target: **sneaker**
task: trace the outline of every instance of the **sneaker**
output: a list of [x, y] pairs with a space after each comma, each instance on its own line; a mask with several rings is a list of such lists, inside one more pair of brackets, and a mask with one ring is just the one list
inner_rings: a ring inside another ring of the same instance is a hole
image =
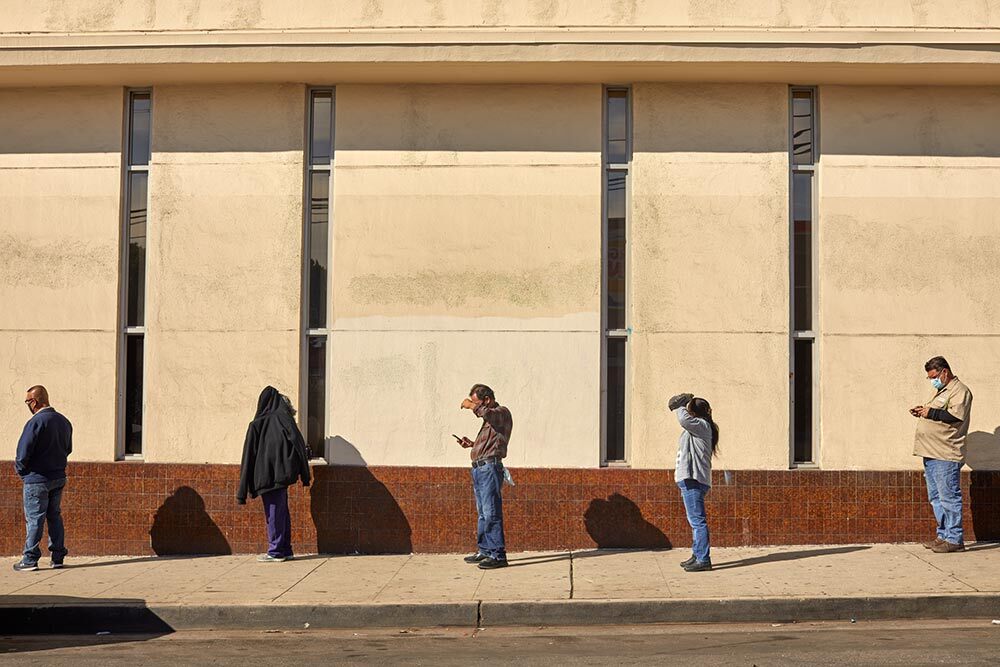
[[486, 555], [479, 552], [476, 553], [463, 558], [464, 562], [472, 564], [478, 563], [486, 559], [487, 557]]
[[695, 563], [697, 559], [693, 556], [691, 556], [691, 557], [680, 563], [681, 568], [686, 568]]
[[946, 541], [941, 538], [937, 536], [934, 540], [927, 542], [922, 543], [923, 548], [932, 549], [936, 546]]
[[264, 554], [257, 557], [257, 562], [284, 562], [291, 559], [291, 557], [277, 556], [273, 556], [269, 554]]
[[965, 550], [964, 544], [957, 544], [946, 541], [942, 541], [941, 543], [930, 548], [935, 553], [945, 553], [960, 552]]
[[482, 560], [477, 566], [481, 569], [497, 569], [507, 567], [508, 563], [506, 559], [501, 560], [488, 557]]
[[62, 561], [52, 561], [50, 565], [51, 569], [60, 569], [64, 567], [64, 562]]
[[27, 562], [22, 559], [22, 560], [14, 564], [13, 567], [14, 571], [22, 572], [31, 571], [37, 571], [38, 569], [37, 563], [31, 563]]
[[703, 561], [696, 561], [688, 566], [684, 567], [684, 570], [688, 572], [712, 571], [712, 564], [710, 559]]

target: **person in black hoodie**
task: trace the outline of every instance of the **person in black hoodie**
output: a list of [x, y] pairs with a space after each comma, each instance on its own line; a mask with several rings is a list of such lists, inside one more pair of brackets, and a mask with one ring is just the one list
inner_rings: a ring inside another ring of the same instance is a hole
[[263, 503], [267, 525], [269, 545], [268, 552], [257, 559], [263, 562], [282, 562], [292, 558], [290, 515], [288, 509], [287, 487], [301, 479], [304, 486], [309, 486], [311, 479], [306, 446], [294, 418], [295, 411], [288, 399], [271, 386], [267, 386], [260, 394], [256, 414], [248, 429], [245, 441], [237, 500], [239, 504], [245, 504], [248, 493], [252, 499], [260, 495]]

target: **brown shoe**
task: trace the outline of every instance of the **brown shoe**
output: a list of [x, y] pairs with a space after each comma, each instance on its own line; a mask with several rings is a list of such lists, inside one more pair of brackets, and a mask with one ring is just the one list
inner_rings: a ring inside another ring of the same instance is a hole
[[960, 552], [965, 550], [964, 544], [957, 544], [944, 541], [942, 543], [932, 547], [931, 550], [936, 553], [943, 553]]
[[941, 537], [937, 537], [934, 540], [927, 542], [922, 543], [923, 548], [932, 549], [937, 546], [945, 542]]

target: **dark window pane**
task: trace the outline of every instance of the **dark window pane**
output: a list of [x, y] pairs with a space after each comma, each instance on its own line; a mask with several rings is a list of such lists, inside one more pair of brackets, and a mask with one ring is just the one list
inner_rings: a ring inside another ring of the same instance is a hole
[[150, 117], [151, 101], [149, 93], [134, 93], [131, 98], [130, 121], [130, 165], [148, 165], [150, 156]]
[[812, 326], [812, 174], [793, 174], [793, 225], [794, 329], [800, 331], [810, 330]]
[[627, 257], [626, 236], [626, 177], [624, 172], [611, 172], [608, 176], [607, 207], [608, 211], [607, 230], [607, 329], [624, 329], [626, 325], [626, 261]]
[[307, 428], [307, 441], [314, 457], [322, 457], [324, 453], [325, 434], [326, 386], [326, 337], [309, 337], [308, 342]]
[[142, 172], [134, 172], [129, 175], [127, 199], [129, 205], [127, 231], [128, 236], [127, 279], [126, 292], [127, 300], [126, 326], [142, 326], [144, 322], [144, 302], [146, 259], [147, 186], [148, 173]]
[[607, 94], [607, 163], [627, 163], [628, 115], [628, 92], [624, 90], [609, 90]]
[[326, 327], [326, 318], [328, 259], [329, 183], [330, 172], [314, 172], [311, 177], [310, 201], [309, 296], [309, 327], [314, 328]]
[[313, 92], [312, 97], [311, 160], [311, 164], [330, 164], [332, 155], [332, 94], [328, 92]]
[[607, 339], [607, 379], [606, 410], [607, 419], [606, 428], [606, 461], [625, 461], [625, 365], [626, 339]]
[[797, 91], [793, 93], [792, 106], [792, 148], [794, 164], [810, 164], [814, 163], [813, 128], [814, 123], [813, 104], [813, 97], [811, 91]]
[[798, 340], [793, 343], [794, 347], [793, 374], [793, 424], [794, 460], [798, 463], [813, 462], [812, 440], [813, 436], [813, 381], [812, 377], [813, 355], [813, 341], [807, 340]]
[[143, 394], [143, 354], [144, 342], [142, 336], [126, 336], [125, 400], [124, 405], [124, 442], [126, 454], [142, 454]]

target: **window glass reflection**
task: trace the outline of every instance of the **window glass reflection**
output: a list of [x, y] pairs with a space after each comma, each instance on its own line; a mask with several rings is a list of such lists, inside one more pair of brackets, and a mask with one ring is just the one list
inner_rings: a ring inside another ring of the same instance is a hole
[[330, 164], [332, 155], [332, 94], [328, 91], [317, 91], [312, 94], [312, 110], [311, 145], [310, 149], [311, 165]]

